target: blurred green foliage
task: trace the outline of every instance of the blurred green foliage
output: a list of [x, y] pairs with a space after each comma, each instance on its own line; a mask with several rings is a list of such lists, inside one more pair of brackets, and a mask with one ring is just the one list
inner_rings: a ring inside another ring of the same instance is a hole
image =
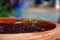
[[10, 3], [6, 3], [5, 0], [0, 0], [0, 17], [9, 17], [10, 13], [12, 15], [14, 15], [14, 12], [11, 4]]

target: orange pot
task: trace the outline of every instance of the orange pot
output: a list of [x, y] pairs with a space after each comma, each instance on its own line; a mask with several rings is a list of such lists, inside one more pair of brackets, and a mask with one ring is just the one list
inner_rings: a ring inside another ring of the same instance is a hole
[[[0, 34], [0, 40], [58, 40], [59, 39], [60, 40], [60, 24], [56, 23], [55, 22], [56, 28], [48, 31], [40, 32], [29, 33], [25, 33], [13, 34]], [[12, 23], [18, 21], [22, 21], [24, 18], [19, 19], [15, 18], [0, 18], [0, 23]], [[53, 25], [55, 24], [53, 23], [52, 23]], [[48, 21], [47, 20], [47, 22], [48, 22]]]
[[14, 18], [0, 18], [0, 23], [9, 23], [18, 21], [18, 19]]

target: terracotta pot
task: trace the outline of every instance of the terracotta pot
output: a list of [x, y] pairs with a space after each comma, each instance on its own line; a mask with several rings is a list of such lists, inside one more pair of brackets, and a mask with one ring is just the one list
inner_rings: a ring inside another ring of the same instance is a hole
[[[56, 23], [55, 22], [56, 28], [53, 29], [49, 31], [39, 32], [29, 33], [25, 33], [13, 34], [0, 34], [0, 40], [55, 40], [59, 39], [60, 40], [59, 37], [60, 39], [60, 24]], [[0, 18], [0, 21], [4, 23], [9, 23], [18, 21], [22, 21], [23, 19], [24, 18], [19, 19], [15, 18]], [[53, 25], [55, 24], [53, 23], [52, 23]], [[48, 22], [48, 21], [47, 20], [47, 22]]]
[[0, 22], [3, 23], [9, 23], [18, 21], [18, 19], [14, 18], [0, 18]]

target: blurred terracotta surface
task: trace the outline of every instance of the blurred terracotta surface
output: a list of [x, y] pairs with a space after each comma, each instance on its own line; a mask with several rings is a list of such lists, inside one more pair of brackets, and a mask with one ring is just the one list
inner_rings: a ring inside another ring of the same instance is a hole
[[[41, 32], [30, 33], [26, 33], [14, 34], [0, 34], [0, 40], [55, 40], [59, 39], [60, 40], [60, 24], [58, 23], [54, 23], [57, 25], [55, 29], [49, 31]], [[8, 21], [9, 20], [11, 22], [14, 22], [19, 20], [15, 18], [11, 19], [13, 18], [0, 18], [0, 21], [4, 21], [7, 20]], [[23, 19], [22, 17], [21, 20]], [[14, 21], [12, 21], [12, 20], [13, 20]]]

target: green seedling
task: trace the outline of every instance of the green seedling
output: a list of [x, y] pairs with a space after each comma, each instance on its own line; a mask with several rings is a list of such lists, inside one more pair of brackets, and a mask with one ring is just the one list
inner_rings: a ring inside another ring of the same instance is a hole
[[32, 19], [29, 18], [29, 21], [32, 22]]
[[32, 21], [32, 26], [36, 26], [34, 25], [39, 21]]
[[22, 22], [15, 22], [15, 24], [20, 24]]

